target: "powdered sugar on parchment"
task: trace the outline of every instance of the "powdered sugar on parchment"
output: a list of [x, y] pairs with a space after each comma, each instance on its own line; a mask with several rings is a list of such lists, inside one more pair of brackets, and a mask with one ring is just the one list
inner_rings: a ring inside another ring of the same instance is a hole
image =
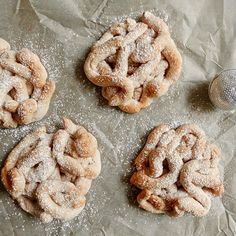
[[[27, 134], [36, 128], [44, 125], [52, 132], [56, 127], [61, 125], [61, 118], [65, 116], [82, 125], [90, 131], [97, 138], [102, 161], [102, 173], [94, 182], [87, 196], [88, 201], [86, 207], [76, 219], [68, 222], [63, 222], [56, 220], [47, 225], [42, 224], [39, 220], [21, 211], [5, 191], [3, 191], [2, 203], [3, 207], [0, 211], [9, 223], [13, 226], [15, 231], [22, 232], [31, 229], [46, 235], [58, 235], [79, 234], [91, 232], [104, 234], [108, 233], [109, 221], [112, 226], [121, 225], [129, 234], [133, 230], [130, 225], [139, 227], [143, 225], [161, 224], [161, 219], [138, 209], [133, 197], [133, 190], [129, 183], [129, 177], [133, 170], [132, 163], [145, 141], [147, 135], [153, 127], [162, 122], [167, 122], [175, 126], [184, 123], [196, 123], [205, 130], [207, 134], [211, 132], [214, 139], [223, 130], [214, 122], [218, 117], [223, 122], [227, 115], [223, 112], [213, 110], [206, 97], [201, 94], [202, 89], [190, 83], [183, 83], [179, 81], [167, 94], [156, 101], [149, 107], [137, 114], [132, 115], [124, 113], [115, 108], [109, 107], [100, 94], [100, 88], [94, 86], [88, 81], [83, 73], [83, 59], [72, 57], [75, 48], [64, 45], [53, 37], [48, 40], [38, 33], [29, 35], [24, 39], [20, 36], [11, 38], [9, 42], [15, 50], [24, 47], [28, 47], [40, 57], [49, 74], [49, 78], [56, 81], [56, 91], [51, 102], [49, 111], [45, 118], [38, 122], [10, 130], [0, 130], [1, 152], [2, 160], [4, 160], [11, 149]], [[104, 25], [103, 29], [99, 28], [102, 34], [111, 22], [124, 20], [128, 15], [114, 18], [103, 17], [103, 21], [96, 21]], [[163, 12], [159, 16], [166, 21], [171, 29], [172, 22], [168, 17], [167, 13]], [[142, 11], [130, 13], [129, 17], [134, 18], [141, 15]], [[167, 223], [172, 227], [177, 222], [174, 220]], [[188, 221], [194, 220], [190, 215]], [[91, 34], [94, 40], [98, 37]], [[154, 9], [153, 14], [158, 15]]]

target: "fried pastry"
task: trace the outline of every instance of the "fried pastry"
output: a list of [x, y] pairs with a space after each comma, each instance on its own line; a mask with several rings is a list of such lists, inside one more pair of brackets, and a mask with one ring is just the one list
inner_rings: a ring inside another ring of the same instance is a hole
[[49, 222], [54, 219], [69, 220], [74, 218], [81, 212], [85, 205], [86, 201], [85, 195], [89, 191], [92, 180], [98, 176], [101, 170], [100, 154], [97, 148], [97, 142], [94, 136], [81, 126], [74, 124], [71, 120], [64, 118], [64, 125], [63, 129], [59, 129], [56, 133], [47, 133], [45, 127], [38, 128], [33, 132], [25, 137], [11, 152], [7, 158], [1, 173], [2, 181], [5, 187], [14, 199], [18, 202], [22, 209], [31, 214], [38, 217], [44, 222]]
[[50, 101], [55, 90], [55, 82], [51, 80], [47, 80], [47, 73], [38, 56], [30, 51], [29, 49], [24, 48], [19, 51], [15, 51], [11, 50], [10, 45], [4, 40], [0, 38], [0, 127], [7, 128], [14, 128], [19, 125], [28, 124], [32, 122], [37, 121], [43, 118], [47, 112], [49, 107]]
[[145, 12], [139, 22], [129, 18], [122, 23], [114, 23], [104, 35], [93, 45], [84, 65], [84, 70], [87, 77], [94, 84], [102, 87], [102, 96], [108, 100], [110, 106], [117, 106], [122, 110], [129, 113], [133, 113], [138, 112], [142, 109], [150, 105], [155, 97], [159, 97], [166, 93], [171, 85], [179, 79], [182, 63], [182, 58], [175, 44], [170, 35], [167, 25], [163, 20], [149, 12]]
[[184, 124], [174, 129], [167, 124], [160, 124], [148, 136], [146, 144], [135, 160], [135, 164], [136, 170], [132, 176], [130, 182], [141, 190], [137, 197], [137, 200], [141, 208], [153, 213], [164, 213], [173, 216], [181, 216], [186, 212], [191, 213], [196, 216], [203, 216], [207, 214], [211, 206], [211, 198], [222, 195], [224, 188], [220, 176], [218, 165], [220, 158], [220, 150], [216, 145], [209, 143], [206, 139], [205, 133], [197, 126], [193, 124]]

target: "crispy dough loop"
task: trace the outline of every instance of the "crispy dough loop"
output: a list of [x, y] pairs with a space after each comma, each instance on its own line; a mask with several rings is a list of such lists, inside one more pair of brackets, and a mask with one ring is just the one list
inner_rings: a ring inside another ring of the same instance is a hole
[[16, 52], [11, 50], [9, 44], [4, 40], [0, 38], [0, 112], [0, 126], [4, 128], [14, 128], [20, 125], [27, 124], [42, 119], [48, 111], [50, 101], [55, 90], [55, 81], [47, 81], [47, 73], [38, 56], [30, 51], [29, 49], [24, 48]]
[[170, 36], [166, 23], [162, 20], [149, 12], [145, 12], [138, 23], [128, 17], [124, 23], [114, 23], [98, 42], [94, 44], [84, 64], [84, 68], [87, 78], [96, 85], [102, 87], [102, 94], [108, 101], [109, 105], [113, 106], [117, 106], [122, 110], [129, 113], [133, 113], [138, 112], [142, 109], [150, 105], [155, 97], [159, 97], [166, 93], [171, 85], [178, 80], [181, 72], [182, 58]]
[[40, 184], [36, 191], [36, 195], [38, 200], [38, 202], [42, 209], [45, 209], [45, 213], [50, 214], [54, 218], [65, 220], [68, 220], [72, 219], [80, 213], [83, 209], [86, 201], [84, 196], [80, 194], [80, 192], [75, 185], [69, 182], [64, 182], [56, 180], [49, 180]]
[[100, 155], [95, 137], [84, 128], [73, 123], [71, 120], [64, 118], [64, 123], [63, 128], [52, 134], [46, 132], [46, 128], [42, 127], [27, 135], [11, 152], [6, 160], [1, 173], [2, 182], [11, 195], [26, 212], [38, 217], [44, 222], [50, 222], [55, 218], [65, 220], [70, 220], [79, 214], [84, 207], [86, 201], [85, 197], [91, 186], [92, 180], [98, 176], [101, 170], [101, 164]]
[[215, 196], [219, 196], [223, 194], [224, 189], [218, 168], [218, 164], [220, 157], [220, 151], [216, 145], [207, 142], [204, 131], [194, 124], [188, 124], [182, 125], [174, 129], [166, 124], [161, 124], [154, 129], [149, 135], [145, 146], [135, 160], [136, 171], [132, 176], [130, 182], [137, 187], [142, 190], [137, 198], [139, 205], [144, 209], [153, 213], [164, 213], [173, 216], [181, 216], [186, 212], [191, 213], [196, 216], [203, 216], [207, 214], [211, 206], [211, 198]]
[[53, 148], [53, 156], [57, 161], [63, 171], [77, 177], [82, 177], [90, 179], [96, 178], [99, 174], [101, 170], [101, 166], [100, 155], [99, 151], [97, 149], [97, 142], [93, 135], [87, 132], [83, 127], [77, 126], [68, 119], [64, 118], [64, 125], [65, 129], [57, 131], [54, 137]]

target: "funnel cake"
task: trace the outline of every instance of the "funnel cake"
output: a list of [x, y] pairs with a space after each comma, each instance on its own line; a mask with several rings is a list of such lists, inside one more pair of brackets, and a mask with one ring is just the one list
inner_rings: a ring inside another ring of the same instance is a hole
[[10, 49], [10, 45], [4, 40], [0, 38], [0, 127], [9, 128], [14, 128], [20, 125], [27, 124], [42, 119], [48, 111], [50, 101], [55, 89], [55, 84], [52, 80], [47, 81], [47, 73], [38, 56], [34, 54], [28, 49], [24, 48], [17, 52]]
[[163, 20], [155, 16], [149, 12], [145, 12], [141, 18], [140, 23], [134, 20], [129, 18], [123, 23], [116, 23], [111, 26], [107, 32], [103, 35], [99, 41], [94, 44], [85, 62], [84, 70], [88, 79], [96, 85], [102, 87], [102, 96], [108, 100], [110, 106], [117, 106], [122, 110], [129, 113], [139, 112], [143, 108], [149, 106], [155, 97], [159, 97], [167, 92], [170, 86], [179, 79], [182, 62], [181, 56], [177, 49], [175, 44], [171, 37], [166, 24]]
[[215, 196], [219, 196], [223, 193], [224, 189], [220, 176], [218, 168], [218, 164], [220, 157], [220, 151], [217, 146], [206, 141], [205, 133], [197, 126], [192, 124], [188, 124], [182, 125], [175, 129], [166, 124], [161, 124], [151, 132], [143, 149], [137, 157], [135, 161], [136, 171], [132, 176], [130, 182], [141, 190], [137, 198], [140, 207], [153, 213], [164, 213], [173, 216], [181, 216], [186, 212], [191, 213], [196, 216], [203, 216], [207, 214], [211, 206], [211, 198]]
[[3, 184], [14, 199], [18, 202], [22, 209], [31, 214], [38, 217], [44, 222], [50, 222], [54, 218], [64, 220], [69, 220], [77, 216], [85, 206], [86, 200], [85, 196], [91, 185], [92, 180], [99, 175], [101, 168], [100, 154], [97, 148], [97, 142], [94, 136], [88, 132], [83, 127], [76, 125], [68, 119], [64, 118], [64, 128], [59, 130], [54, 134], [47, 133], [45, 127], [41, 127], [25, 137], [11, 152], [6, 160], [1, 174]]

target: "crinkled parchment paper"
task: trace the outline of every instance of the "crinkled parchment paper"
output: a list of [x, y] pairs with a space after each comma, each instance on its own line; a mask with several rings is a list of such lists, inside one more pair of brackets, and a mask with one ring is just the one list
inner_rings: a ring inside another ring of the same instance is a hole
[[[50, 79], [57, 81], [57, 88], [48, 113], [42, 121], [12, 130], [0, 130], [0, 156], [2, 162], [17, 142], [34, 128], [44, 124], [51, 130], [56, 126], [60, 125], [61, 117], [67, 116], [85, 126], [97, 137], [102, 157], [102, 171], [100, 177], [93, 182], [90, 192], [87, 196], [88, 204], [80, 215], [72, 221], [66, 222], [55, 221], [49, 224], [43, 224], [38, 220], [22, 211], [13, 201], [1, 185], [0, 195], [0, 235], [6, 236], [19, 235], [108, 235], [129, 236], [143, 235], [147, 236], [152, 235], [202, 235], [214, 236], [236, 234], [236, 156], [235, 152], [236, 128], [236, 113], [226, 112], [215, 110], [209, 102], [207, 91], [210, 80], [223, 69], [236, 68], [236, 0], [200, 0], [196, 1], [180, 0], [76, 0], [23, 0], [19, 1], [9, 0], [0, 0], [0, 36], [10, 42], [15, 50], [26, 46], [39, 54], [48, 72]], [[173, 219], [167, 216], [150, 214], [138, 208], [134, 200], [135, 189], [129, 186], [128, 180], [132, 171], [131, 163], [142, 146], [149, 131], [159, 122], [169, 122], [175, 125], [185, 122], [194, 122], [200, 125], [206, 132], [208, 136], [222, 148], [223, 156], [221, 163], [221, 170], [224, 175], [225, 193], [222, 199], [218, 198], [213, 200], [212, 208], [208, 216], [202, 218], [198, 218], [187, 215], [181, 218]], [[157, 100], [149, 107], [136, 114], [126, 114], [114, 108], [109, 107], [101, 96], [100, 89], [89, 82], [84, 75], [83, 68], [85, 57], [92, 43], [98, 39], [111, 22], [123, 20], [126, 16], [137, 17], [145, 10], [149, 10], [163, 18], [169, 26], [173, 36], [182, 55], [184, 63], [181, 78], [177, 85], [172, 87], [168, 94]]]

